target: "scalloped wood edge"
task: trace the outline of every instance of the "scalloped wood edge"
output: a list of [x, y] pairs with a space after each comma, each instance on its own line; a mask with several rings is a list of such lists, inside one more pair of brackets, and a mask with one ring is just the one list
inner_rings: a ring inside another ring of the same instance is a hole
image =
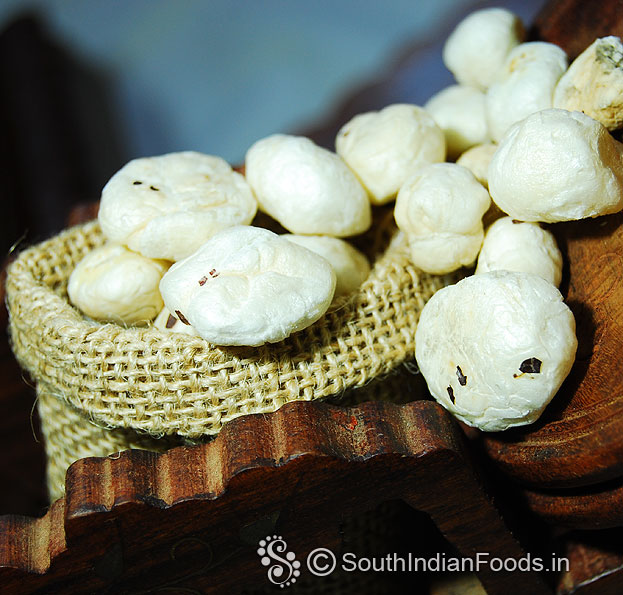
[[[374, 401], [348, 409], [317, 403], [291, 403], [268, 415], [249, 415], [232, 421], [211, 444], [175, 448], [163, 454], [141, 451], [127, 451], [106, 457], [81, 459], [68, 469], [66, 498], [56, 501], [42, 519], [12, 516], [0, 516], [0, 579], [9, 593], [12, 586], [24, 594], [61, 585], [75, 593], [94, 588], [139, 593], [145, 582], [179, 586], [185, 575], [172, 562], [176, 546], [198, 531], [215, 538], [209, 552], [223, 552], [232, 545], [231, 529], [235, 535], [252, 525], [248, 520], [277, 514], [291, 522], [305, 535], [328, 535], [346, 514], [367, 510], [390, 499], [401, 499], [414, 508], [428, 513], [447, 540], [465, 557], [484, 550], [502, 558], [519, 558], [525, 555], [485, 493], [464, 449], [463, 437], [455, 421], [434, 402], [418, 401], [402, 406]], [[523, 572], [501, 573], [483, 569], [478, 576], [489, 593], [507, 593], [510, 585], [522, 584], [527, 593], [548, 593], [539, 575]], [[240, 548], [230, 555], [244, 557], [235, 564], [249, 567], [248, 580], [264, 580], [254, 547], [240, 554]], [[206, 590], [211, 583], [223, 590], [232, 577], [216, 568], [203, 578], [194, 577]], [[310, 543], [300, 543], [296, 552], [309, 551]]]

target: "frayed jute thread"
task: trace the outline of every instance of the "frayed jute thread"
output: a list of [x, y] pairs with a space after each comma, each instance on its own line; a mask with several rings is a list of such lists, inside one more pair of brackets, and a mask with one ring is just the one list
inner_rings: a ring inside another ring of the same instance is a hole
[[370, 231], [353, 242], [372, 259], [372, 271], [357, 293], [307, 328], [276, 344], [257, 347], [217, 347], [198, 337], [158, 330], [152, 327], [130, 328], [88, 320], [68, 302], [67, 285], [71, 272], [85, 254], [106, 242], [96, 221], [69, 229], [53, 238], [23, 251], [7, 270], [7, 300], [11, 344], [18, 361], [36, 382], [41, 421], [48, 454], [48, 474], [51, 495], [62, 494], [63, 473], [72, 461], [85, 456], [102, 456], [131, 447], [159, 450], [179, 443], [201, 441], [217, 434], [225, 423], [243, 414], [271, 412], [290, 401], [322, 399], [340, 394], [385, 376], [413, 357], [415, 328], [423, 305], [439, 288], [456, 281], [455, 275], [437, 276], [422, 273], [410, 263], [406, 241], [394, 228], [387, 209], [380, 209]]

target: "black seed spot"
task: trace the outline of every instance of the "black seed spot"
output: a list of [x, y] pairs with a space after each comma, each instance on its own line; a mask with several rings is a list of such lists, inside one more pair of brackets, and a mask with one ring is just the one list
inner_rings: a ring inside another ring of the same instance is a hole
[[172, 328], [172, 327], [176, 324], [177, 320], [173, 315], [169, 314], [165, 327], [168, 329]]
[[140, 185], [143, 183], [140, 181], [135, 181], [134, 180], [133, 185]]
[[526, 373], [540, 373], [542, 362], [537, 358], [533, 357], [528, 359], [527, 359], [522, 362], [519, 368], [520, 371]]
[[453, 404], [455, 403], [455, 399], [453, 390], [451, 386], [448, 386], [447, 389], [450, 399]]
[[461, 386], [465, 386], [467, 382], [467, 377], [463, 374], [461, 369], [460, 366], [457, 366], [456, 371], [459, 383]]
[[519, 224], [523, 222], [521, 220], [513, 219], [512, 218], [512, 223], [515, 224]]
[[207, 277], [205, 276], [203, 276], [198, 282], [200, 286], [203, 286], [207, 281]]
[[190, 324], [184, 316], [179, 310], [175, 310], [175, 312], [177, 315], [180, 321], [184, 323], [186, 325], [190, 325]]
[[152, 185], [150, 185], [150, 189], [153, 191], [159, 191], [159, 188], [156, 187]]

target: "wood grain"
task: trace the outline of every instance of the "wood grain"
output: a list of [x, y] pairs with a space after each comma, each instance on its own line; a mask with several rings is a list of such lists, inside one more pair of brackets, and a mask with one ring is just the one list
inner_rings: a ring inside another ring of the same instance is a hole
[[[436, 404], [424, 401], [401, 406], [385, 403], [369, 403], [350, 409], [305, 402], [288, 404], [271, 415], [249, 415], [231, 422], [210, 444], [177, 448], [163, 454], [135, 451], [77, 461], [68, 471], [66, 497], [54, 503], [42, 519], [11, 516], [0, 517], [0, 579], [4, 593], [139, 593], [172, 588], [204, 593], [238, 592], [242, 588], [266, 584], [266, 569], [260, 565], [256, 551], [258, 539], [268, 532], [279, 532], [301, 559], [314, 547], [340, 548], [338, 526], [345, 516], [369, 510], [381, 501], [402, 500], [417, 510], [425, 511], [459, 555], [469, 557], [485, 550], [502, 558], [518, 558], [525, 555], [483, 489], [466, 452], [459, 426]], [[506, 593], [511, 585], [531, 593], [548, 593], [542, 579], [533, 572], [494, 572], [484, 567], [478, 575], [489, 594]]]
[[619, 478], [613, 481], [582, 488], [547, 490], [524, 490], [524, 495], [527, 506], [536, 514], [548, 523], [558, 526], [592, 530], [623, 526], [623, 480]]
[[560, 574], [556, 588], [557, 595], [621, 595], [623, 580], [623, 545], [620, 538], [620, 530], [602, 531], [571, 531], [560, 536], [558, 551], [569, 560], [569, 568]]
[[555, 43], [564, 48], [571, 60], [576, 57], [597, 38], [610, 35], [623, 36], [623, 2], [619, 0], [549, 0], [534, 21], [531, 31], [531, 37]]
[[623, 473], [623, 378], [620, 367], [620, 358], [623, 351], [623, 285], [619, 282], [623, 269], [623, 213], [590, 220], [551, 225], [567, 264], [561, 290], [576, 319], [578, 342], [578, 351], [573, 369], [557, 395], [536, 424], [501, 434], [490, 434], [485, 437], [487, 452], [505, 472], [524, 483], [541, 487], [563, 487], [589, 485], [617, 477]]
[[[611, 480], [623, 474], [623, 377], [620, 358], [623, 351], [623, 287], [620, 282], [623, 271], [623, 214], [614, 215], [588, 220], [551, 225], [566, 262], [561, 290], [576, 319], [579, 344], [577, 358], [573, 370], [539, 422], [526, 428], [484, 436], [487, 453], [506, 473], [522, 483], [540, 488], [584, 486]], [[623, 34], [623, 1], [606, 2], [591, 0], [555, 0], [548, 3], [535, 22], [532, 35], [558, 44], [574, 57], [598, 36]]]

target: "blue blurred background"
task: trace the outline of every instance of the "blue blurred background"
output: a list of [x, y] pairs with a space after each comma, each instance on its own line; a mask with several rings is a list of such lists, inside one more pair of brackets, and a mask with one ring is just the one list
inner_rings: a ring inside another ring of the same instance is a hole
[[[4, 26], [28, 8], [39, 15], [48, 33], [81, 62], [105, 76], [118, 123], [125, 158], [189, 149], [217, 154], [234, 163], [240, 163], [249, 144], [273, 132], [302, 131], [327, 118], [338, 102], [360, 83], [378, 78], [407, 47], [430, 43], [437, 48], [414, 75], [404, 92], [416, 103], [424, 102], [434, 91], [452, 82], [449, 75], [441, 65], [440, 41], [466, 12], [492, 3], [467, 0], [217, 0], [49, 0], [34, 2], [3, 0], [0, 4], [0, 23]], [[529, 23], [543, 1], [531, 0], [493, 3], [511, 8]]]
[[277, 132], [305, 134], [323, 146], [333, 149], [336, 130], [355, 114], [398, 102], [422, 104], [435, 92], [453, 82], [441, 59], [442, 44], [457, 23], [472, 10], [494, 5], [508, 7], [529, 24], [546, 0], [504, 0], [496, 3], [471, 0], [208, 0], [0, 0], [0, 198], [5, 212], [0, 219], [0, 250], [5, 254], [17, 241], [24, 245], [37, 242], [69, 225], [78, 204], [96, 201], [105, 182], [129, 159], [183, 150], [194, 150], [221, 156], [233, 164], [242, 164], [247, 148], [258, 139]]

